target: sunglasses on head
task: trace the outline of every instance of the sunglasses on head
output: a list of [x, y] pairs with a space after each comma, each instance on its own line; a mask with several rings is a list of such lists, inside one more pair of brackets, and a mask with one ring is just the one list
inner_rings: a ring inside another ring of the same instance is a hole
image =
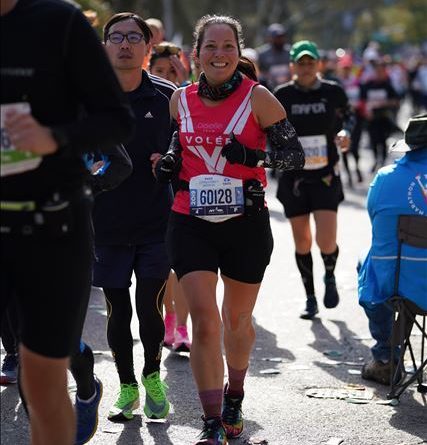
[[159, 44], [153, 46], [153, 50], [156, 54], [160, 55], [166, 53], [168, 53], [172, 55], [177, 55], [181, 52], [181, 48], [171, 45], [165, 45]]

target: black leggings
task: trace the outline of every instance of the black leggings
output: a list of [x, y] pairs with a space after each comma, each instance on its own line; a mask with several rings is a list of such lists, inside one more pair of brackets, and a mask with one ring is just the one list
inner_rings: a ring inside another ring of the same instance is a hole
[[[146, 376], [160, 369], [160, 365], [164, 334], [164, 324], [162, 314], [162, 305], [165, 287], [165, 281], [157, 278], [145, 278], [137, 281], [136, 292], [136, 310], [139, 321], [139, 333], [144, 349], [144, 362], [143, 375]], [[134, 371], [133, 354], [133, 342], [131, 330], [132, 309], [129, 288], [104, 288], [107, 304], [108, 315], [107, 336], [109, 346], [112, 351], [121, 383], [131, 384], [137, 382]]]

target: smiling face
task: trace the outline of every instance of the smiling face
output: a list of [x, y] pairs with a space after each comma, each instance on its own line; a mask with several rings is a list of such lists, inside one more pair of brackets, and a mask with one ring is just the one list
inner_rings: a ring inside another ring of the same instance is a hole
[[[149, 50], [149, 46], [143, 38], [139, 43], [129, 43], [128, 39], [124, 38], [121, 43], [112, 43], [108, 38], [105, 44], [106, 50], [114, 69], [119, 70], [133, 70], [141, 68], [143, 61]], [[125, 35], [132, 32], [142, 34], [142, 30], [133, 19], [128, 19], [116, 23], [111, 26], [107, 35], [114, 33], [120, 33]]]
[[199, 54], [197, 58], [200, 63], [202, 71], [205, 73], [208, 83], [214, 86], [220, 85], [229, 80], [232, 76], [237, 67], [239, 60], [239, 47], [235, 33], [230, 25], [224, 24], [210, 24], [204, 31], [204, 35], [200, 47]]

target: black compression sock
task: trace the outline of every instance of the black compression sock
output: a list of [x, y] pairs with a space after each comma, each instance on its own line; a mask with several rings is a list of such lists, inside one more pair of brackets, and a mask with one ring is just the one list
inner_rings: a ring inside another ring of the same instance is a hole
[[314, 290], [313, 271], [313, 262], [311, 252], [309, 252], [306, 254], [300, 254], [295, 251], [295, 256], [298, 268], [300, 272], [305, 289], [307, 296], [315, 294]]
[[329, 254], [326, 254], [322, 252], [321, 253], [325, 268], [325, 281], [334, 277], [334, 272], [339, 252], [339, 250], [338, 246], [337, 246], [335, 251]]
[[70, 370], [76, 382], [77, 388], [77, 395], [80, 400], [87, 400], [95, 394], [94, 370], [94, 357], [91, 348], [85, 343], [81, 342], [79, 351], [71, 356], [70, 363]]

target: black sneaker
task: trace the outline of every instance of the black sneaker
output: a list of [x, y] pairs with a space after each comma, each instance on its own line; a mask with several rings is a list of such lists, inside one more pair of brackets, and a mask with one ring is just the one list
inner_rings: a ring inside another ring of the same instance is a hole
[[327, 308], [334, 308], [338, 305], [339, 301], [339, 296], [336, 285], [335, 277], [333, 277], [326, 279], [325, 277], [324, 281], [325, 283], [324, 306]]
[[307, 296], [306, 305], [305, 310], [301, 313], [300, 318], [305, 319], [313, 319], [314, 317], [318, 312], [318, 308], [317, 301], [315, 296]]
[[199, 436], [199, 440], [193, 445], [227, 445], [226, 431], [222, 423], [221, 418], [206, 418], [202, 415], [202, 419], [204, 422], [204, 426], [202, 431]]

